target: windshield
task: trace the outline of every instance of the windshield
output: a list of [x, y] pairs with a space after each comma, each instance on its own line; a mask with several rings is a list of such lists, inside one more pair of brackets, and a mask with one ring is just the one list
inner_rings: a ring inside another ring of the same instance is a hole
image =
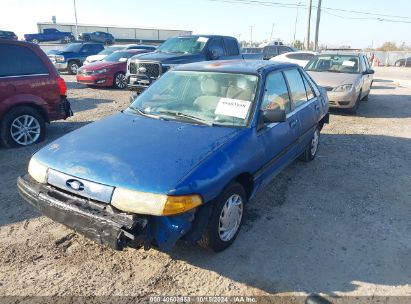
[[98, 53], [98, 55], [109, 55], [116, 51], [121, 50], [125, 48], [124, 46], [112, 46], [105, 48], [105, 49]]
[[68, 44], [68, 45], [64, 47], [63, 51], [66, 52], [79, 52], [83, 44], [79, 43], [71, 43], [73, 44]]
[[121, 51], [117, 51], [109, 55], [102, 60], [102, 61], [109, 62], [123, 62], [127, 61], [127, 59], [136, 54], [132, 52]]
[[138, 111], [140, 114], [165, 119], [178, 120], [196, 124], [215, 125], [234, 127], [242, 127], [246, 126], [250, 116], [254, 101], [258, 82], [258, 77], [254, 75], [208, 72], [186, 71], [170, 71], [166, 73], [142, 94], [136, 98], [128, 110], [133, 111]]
[[167, 53], [173, 53], [192, 54], [196, 54], [200, 53], [203, 49], [209, 38], [201, 37], [177, 37], [166, 40], [163, 44], [158, 47], [157, 51]]
[[341, 55], [323, 55], [319, 55], [312, 59], [306, 66], [305, 70], [309, 71], [324, 72], [347, 73], [359, 73], [359, 56]]

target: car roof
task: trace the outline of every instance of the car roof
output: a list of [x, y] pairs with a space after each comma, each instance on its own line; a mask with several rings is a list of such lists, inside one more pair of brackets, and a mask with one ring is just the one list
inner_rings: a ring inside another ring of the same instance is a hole
[[194, 35], [183, 35], [177, 36], [175, 37], [182, 38], [191, 38], [189, 37], [193, 38], [197, 37], [212, 38], [228, 38], [237, 39], [231, 36], [219, 35], [204, 35], [196, 34]]
[[364, 55], [364, 53], [360, 51], [357, 52], [353, 51], [324, 51], [318, 54], [319, 55], [342, 55], [353, 56], [357, 56]]
[[246, 60], [240, 59], [238, 60], [227, 60], [207, 61], [192, 63], [181, 65], [175, 68], [175, 70], [196, 71], [205, 71], [222, 72], [231, 73], [254, 74], [262, 74], [266, 72], [271, 71], [287, 68], [294, 67], [298, 67], [298, 65], [290, 63], [276, 62], [264, 60]]

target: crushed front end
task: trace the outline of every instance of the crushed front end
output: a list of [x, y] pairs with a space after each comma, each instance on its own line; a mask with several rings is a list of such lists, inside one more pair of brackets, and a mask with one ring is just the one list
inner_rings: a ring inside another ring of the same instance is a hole
[[190, 231], [194, 218], [194, 211], [172, 216], [158, 216], [131, 214], [119, 210], [106, 203], [74, 194], [49, 184], [39, 183], [28, 174], [18, 178], [17, 183], [20, 194], [25, 201], [44, 215], [72, 229], [99, 244], [104, 245], [116, 250], [122, 250], [125, 246], [136, 247], [144, 246], [146, 250], [154, 246], [163, 251], [169, 251], [181, 237]]

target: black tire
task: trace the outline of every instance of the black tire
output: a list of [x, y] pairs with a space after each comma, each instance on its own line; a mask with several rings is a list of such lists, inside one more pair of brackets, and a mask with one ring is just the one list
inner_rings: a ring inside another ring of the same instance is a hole
[[119, 73], [116, 73], [113, 79], [113, 87], [117, 89], [123, 89], [127, 88], [127, 80], [125, 76], [125, 73], [121, 72], [117, 72]]
[[[46, 130], [45, 125], [45, 121], [41, 114], [36, 110], [30, 107], [26, 106], [21, 106], [12, 109], [4, 115], [0, 125], [0, 142], [4, 147], [8, 148], [25, 146], [37, 143], [43, 141], [45, 137]], [[20, 143], [15, 140], [12, 135], [12, 125], [15, 120], [26, 115], [34, 119], [38, 124], [39, 130], [39, 135], [35, 141], [25, 144]]]
[[360, 92], [354, 106], [351, 108], [347, 109], [348, 113], [355, 115], [357, 112], [361, 99], [361, 92], [362, 94], [361, 90]]
[[71, 37], [67, 36], [65, 36], [62, 40], [62, 42], [67, 44], [71, 42]]
[[[246, 193], [244, 189], [238, 182], [233, 182], [228, 185], [218, 197], [214, 203], [213, 210], [206, 229], [202, 237], [198, 242], [200, 246], [218, 252], [222, 251], [229, 247], [233, 243], [237, 236], [241, 228], [244, 217], [245, 206], [247, 201], [247, 197]], [[220, 234], [219, 229], [221, 225], [220, 220], [220, 216], [222, 216], [224, 207], [228, 201], [232, 196], [236, 196], [241, 198], [241, 202], [242, 207], [241, 218], [238, 225], [237, 229], [233, 235], [227, 240], [223, 240]]]
[[[320, 139], [320, 129], [318, 125], [317, 127], [310, 142], [307, 146], [304, 152], [300, 155], [298, 159], [305, 162], [309, 162], [313, 160], [315, 157], [318, 151]], [[314, 150], [314, 148], [315, 144], [316, 146]]]
[[80, 68], [80, 64], [76, 61], [70, 61], [67, 68], [68, 74], [72, 75], [76, 75], [79, 68]]

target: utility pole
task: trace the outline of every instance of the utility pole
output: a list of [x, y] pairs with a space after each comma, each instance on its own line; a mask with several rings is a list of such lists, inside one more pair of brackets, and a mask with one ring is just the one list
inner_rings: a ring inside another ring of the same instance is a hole
[[271, 32], [270, 36], [269, 43], [272, 41], [272, 37], [274, 29], [275, 23], [273, 23], [272, 26]]
[[319, 27], [320, 23], [321, 9], [321, 4], [322, 0], [318, 0], [317, 14], [316, 27], [315, 37], [314, 50], [317, 51], [318, 49], [318, 45]]
[[310, 48], [310, 32], [311, 16], [312, 4], [312, 0], [309, 0], [308, 18], [307, 30], [306, 41], [306, 49], [309, 50]]
[[77, 19], [76, 4], [76, 0], [74, 0], [74, 6], [75, 22], [75, 31], [76, 35], [75, 40], [79, 39], [78, 38], [78, 24]]
[[250, 46], [252, 46], [253, 38], [253, 27], [251, 24], [250, 29]]
[[293, 44], [295, 44], [296, 32], [297, 23], [298, 19], [299, 5], [300, 7], [301, 2], [299, 1], [297, 5], [297, 9], [296, 13], [295, 24], [294, 31]]

